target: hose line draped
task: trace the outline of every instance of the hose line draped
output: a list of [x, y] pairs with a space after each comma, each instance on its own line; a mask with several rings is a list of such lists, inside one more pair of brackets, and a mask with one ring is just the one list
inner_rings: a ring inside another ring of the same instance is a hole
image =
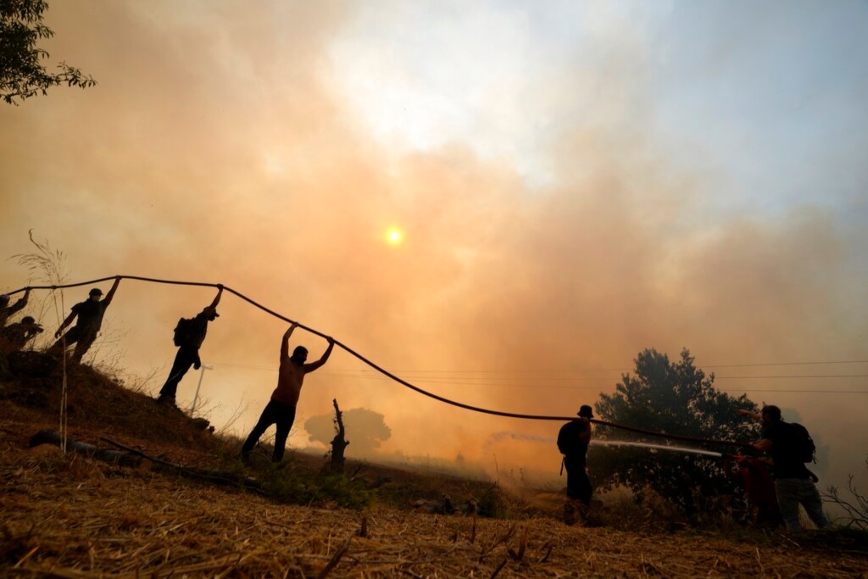
[[[531, 420], [564, 421], [574, 420], [575, 416], [555, 416], [514, 413], [483, 408], [448, 399], [427, 391], [408, 382], [386, 370], [339, 341], [332, 338], [337, 346], [378, 372], [398, 383], [418, 393], [443, 403], [474, 412], [502, 417]], [[277, 318], [296, 325], [313, 334], [328, 339], [327, 335], [284, 316], [268, 308], [237, 291], [227, 286], [214, 283], [168, 280], [128, 275], [106, 277], [77, 283], [45, 286], [29, 286], [5, 294], [12, 295], [26, 290], [39, 289], [53, 290], [77, 287], [118, 279], [128, 279], [154, 283], [219, 288], [234, 295], [255, 307]], [[747, 443], [703, 438], [657, 432], [595, 419], [588, 419], [593, 423], [647, 435], [677, 440], [743, 447], [750, 445]]]

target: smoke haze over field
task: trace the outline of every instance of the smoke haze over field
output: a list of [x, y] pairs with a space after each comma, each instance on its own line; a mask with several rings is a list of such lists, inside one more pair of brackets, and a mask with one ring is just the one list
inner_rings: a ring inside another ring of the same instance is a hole
[[[848, 472], [864, 477], [868, 427], [862, 415], [868, 399], [866, 216], [868, 67], [866, 63], [868, 12], [865, 3], [609, 2], [432, 4], [308, 2], [69, 1], [52, 3], [46, 19], [57, 35], [44, 45], [52, 56], [92, 74], [99, 85], [84, 91], [60, 86], [19, 106], [0, 106], [0, 239], [5, 257], [33, 252], [27, 232], [65, 253], [69, 283], [119, 274], [224, 284], [283, 315], [333, 337], [416, 386], [463, 403], [515, 413], [566, 415], [610, 392], [640, 350], [651, 347], [675, 357], [686, 346], [722, 390], [783, 407], [785, 417], [803, 421], [830, 454], [820, 469], [825, 484], [845, 485]], [[361, 407], [384, 415], [392, 434], [382, 451], [553, 470], [560, 459], [552, 440], [559, 423], [496, 418], [441, 404], [385, 379], [339, 348], [326, 366], [306, 379], [291, 443], [305, 445], [304, 419], [330, 411], [334, 397], [344, 410]], [[275, 384], [280, 338], [287, 324], [226, 294], [202, 350], [208, 417], [219, 426], [241, 411], [231, 430], [242, 433], [252, 426]], [[196, 314], [213, 299], [213, 290], [124, 280], [107, 315], [99, 359], [112, 358], [139, 377], [155, 373], [145, 389], [156, 394], [175, 355], [170, 333], [178, 317]], [[0, 292], [39, 284], [15, 258], [0, 261]], [[326, 341], [299, 330], [293, 338], [319, 357]], [[199, 375], [191, 372], [179, 386], [179, 399], [190, 404]], [[87, 287], [65, 291], [65, 309], [86, 297]], [[50, 311], [41, 320], [52, 332], [58, 322]], [[392, 226], [403, 233], [399, 244], [386, 239]]]

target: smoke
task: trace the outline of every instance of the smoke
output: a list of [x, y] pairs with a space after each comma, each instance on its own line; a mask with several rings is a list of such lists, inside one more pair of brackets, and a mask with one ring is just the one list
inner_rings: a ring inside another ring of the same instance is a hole
[[[457, 138], [425, 150], [407, 150], [376, 139], [334, 77], [331, 48], [357, 16], [339, 4], [263, 3], [243, 8], [232, 3], [78, 2], [52, 4], [48, 23], [57, 32], [47, 49], [99, 80], [89, 91], [58, 88], [19, 107], [0, 108], [0, 244], [8, 255], [28, 252], [27, 230], [66, 252], [72, 281], [122, 274], [224, 284], [284, 315], [340, 340], [372, 361], [427, 390], [465, 403], [509, 412], [566, 415], [610, 390], [646, 346], [673, 355], [688, 346], [700, 368], [717, 372], [717, 385], [803, 411], [805, 423], [829, 443], [837, 475], [859, 470], [864, 453], [851, 442], [866, 438], [855, 395], [822, 396], [823, 389], [855, 389], [864, 379], [768, 379], [769, 368], [728, 371], [725, 364], [803, 361], [864, 360], [866, 265], [855, 248], [865, 246], [865, 233], [826, 204], [803, 203], [775, 213], [714, 213], [723, 167], [691, 155], [676, 157], [655, 139], [655, 95], [641, 37], [620, 42], [598, 30], [590, 56], [535, 73], [519, 109], [551, 111], [536, 153], [549, 174], [542, 185], [527, 178], [527, 167], [509, 154], [485, 155]], [[557, 426], [476, 415], [437, 403], [383, 378], [339, 349], [326, 366], [306, 378], [297, 420], [328, 412], [332, 401], [381, 413], [393, 434], [382, 451], [500, 461], [556, 469], [557, 449], [539, 450]], [[227, 294], [205, 343], [203, 392], [217, 424], [228, 420], [240, 402], [247, 411], [234, 425], [239, 434], [251, 426], [273, 390], [283, 323]], [[145, 389], [157, 392], [174, 354], [170, 334], [178, 317], [197, 313], [214, 298], [212, 289], [156, 285], [124, 280], [105, 321], [123, 336], [124, 363], [134, 372], [156, 375]], [[27, 273], [10, 260], [0, 262], [0, 279], [7, 290], [27, 285]], [[305, 344], [313, 361], [325, 350], [325, 340], [298, 331], [291, 345]], [[405, 242], [390, 246], [383, 237], [390, 226], [401, 227]], [[179, 399], [192, 399], [196, 376], [191, 374], [180, 385]], [[84, 298], [84, 288], [66, 291], [67, 305]], [[480, 96], [482, 111], [496, 96]]]

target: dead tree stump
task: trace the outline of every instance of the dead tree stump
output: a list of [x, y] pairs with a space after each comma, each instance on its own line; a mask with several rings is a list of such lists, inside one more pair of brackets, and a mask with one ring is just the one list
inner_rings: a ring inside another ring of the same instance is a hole
[[345, 431], [342, 419], [342, 413], [339, 408], [337, 401], [333, 398], [333, 403], [335, 410], [335, 417], [334, 421], [336, 434], [331, 443], [331, 457], [329, 465], [329, 469], [333, 472], [343, 472], [345, 460], [344, 451], [350, 442], [345, 439]]

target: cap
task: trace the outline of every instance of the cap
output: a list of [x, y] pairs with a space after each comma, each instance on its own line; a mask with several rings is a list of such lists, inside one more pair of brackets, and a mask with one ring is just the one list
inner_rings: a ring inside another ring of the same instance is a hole
[[31, 316], [26, 316], [21, 319], [21, 323], [27, 324], [31, 324], [35, 323], [35, 319]]
[[592, 407], [588, 405], [582, 405], [578, 413], [579, 416], [587, 418], [594, 418]]
[[89, 295], [93, 296], [94, 295], [103, 295], [103, 293], [101, 289], [97, 288], [94, 288], [90, 290]]
[[209, 317], [215, 318], [220, 316], [220, 314], [214, 309], [210, 307], [207, 307], [203, 309], [202, 313], [209, 314]]

